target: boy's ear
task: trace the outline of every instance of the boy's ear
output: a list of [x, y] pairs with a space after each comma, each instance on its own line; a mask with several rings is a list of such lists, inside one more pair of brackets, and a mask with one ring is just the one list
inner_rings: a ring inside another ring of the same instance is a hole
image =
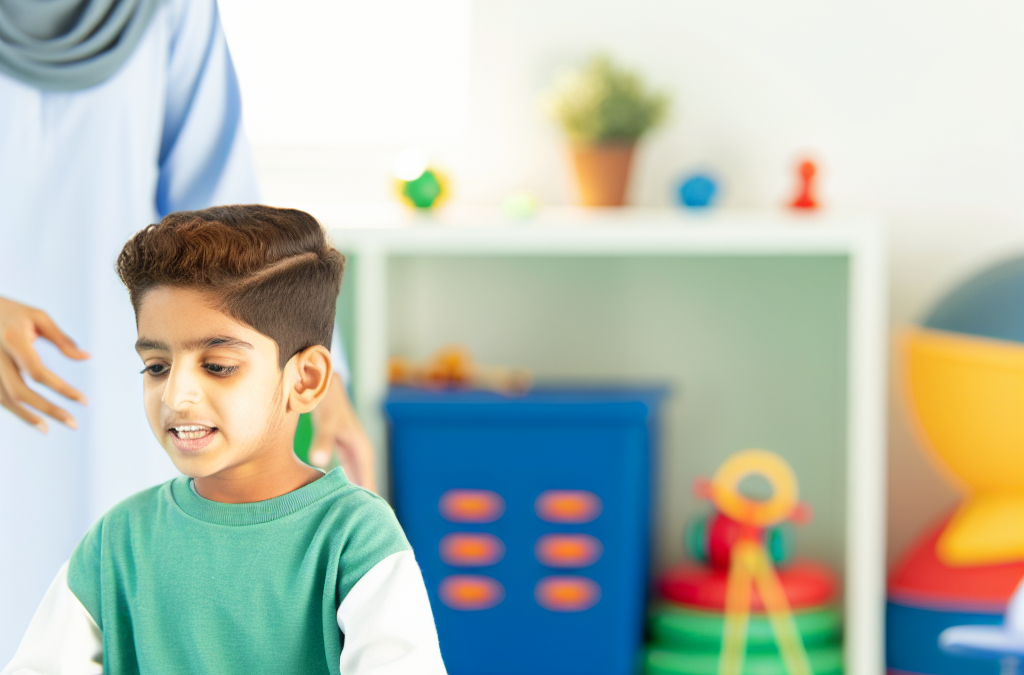
[[333, 371], [331, 355], [327, 349], [320, 345], [314, 345], [294, 355], [286, 366], [291, 372], [293, 381], [289, 384], [287, 393], [289, 410], [304, 413], [311, 412], [327, 394]]

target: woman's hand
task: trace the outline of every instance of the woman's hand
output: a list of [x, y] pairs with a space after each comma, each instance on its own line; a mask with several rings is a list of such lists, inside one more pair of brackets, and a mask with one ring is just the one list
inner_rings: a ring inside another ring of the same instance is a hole
[[44, 419], [29, 409], [33, 409], [76, 429], [77, 423], [72, 415], [29, 388], [22, 376], [26, 373], [36, 382], [70, 399], [85, 405], [87, 401], [85, 396], [45, 367], [33, 344], [38, 337], [45, 338], [58, 347], [65, 356], [77, 360], [89, 359], [89, 354], [79, 349], [71, 339], [59, 329], [46, 313], [40, 310], [0, 297], [0, 405], [45, 434], [49, 427]]
[[376, 492], [373, 447], [352, 406], [339, 375], [335, 373], [329, 386], [329, 392], [312, 413], [313, 437], [308, 455], [311, 463], [324, 468], [330, 463], [332, 454], [336, 451], [341, 465], [352, 483]]

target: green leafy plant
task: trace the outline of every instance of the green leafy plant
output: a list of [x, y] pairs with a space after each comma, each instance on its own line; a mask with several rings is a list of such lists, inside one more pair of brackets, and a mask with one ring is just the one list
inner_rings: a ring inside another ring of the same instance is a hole
[[663, 93], [650, 91], [639, 75], [614, 63], [607, 55], [594, 55], [580, 70], [565, 72], [560, 75], [545, 100], [548, 113], [563, 129], [573, 144], [590, 145], [620, 143], [632, 143], [663, 120], [668, 110], [669, 98]]

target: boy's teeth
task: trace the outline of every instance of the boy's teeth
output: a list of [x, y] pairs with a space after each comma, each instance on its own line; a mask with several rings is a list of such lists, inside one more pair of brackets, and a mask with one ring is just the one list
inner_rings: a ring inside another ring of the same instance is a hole
[[187, 425], [183, 426], [175, 427], [173, 429], [178, 437], [184, 439], [189, 440], [201, 438], [213, 432], [211, 428], [199, 425]]

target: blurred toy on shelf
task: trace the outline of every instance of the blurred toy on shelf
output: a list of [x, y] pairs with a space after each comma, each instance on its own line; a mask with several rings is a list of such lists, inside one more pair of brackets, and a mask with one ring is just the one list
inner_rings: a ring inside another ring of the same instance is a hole
[[389, 361], [389, 383], [393, 386], [400, 386], [433, 389], [472, 389], [487, 390], [510, 395], [521, 395], [529, 391], [533, 382], [532, 374], [527, 369], [498, 366], [487, 366], [476, 363], [468, 349], [458, 345], [449, 345], [440, 349], [427, 361], [418, 363], [402, 357], [392, 357]]
[[698, 173], [687, 177], [680, 184], [678, 188], [678, 199], [681, 205], [695, 209], [706, 208], [712, 206], [718, 191], [717, 181], [709, 174]]
[[999, 662], [967, 659], [960, 650], [941, 650], [938, 637], [953, 626], [1001, 625], [1011, 597], [1024, 574], [1024, 425], [1020, 424], [1024, 401], [1024, 262], [1024, 255], [996, 264], [964, 282], [938, 302], [919, 327], [908, 330], [903, 341], [909, 404], [927, 455], [954, 477], [965, 496], [955, 512], [927, 531], [898, 563], [889, 578], [887, 612], [887, 665], [890, 671], [938, 675], [995, 675], [1000, 672]]
[[511, 220], [520, 221], [529, 219], [535, 215], [539, 207], [539, 201], [534, 193], [527, 191], [517, 191], [508, 195], [501, 203], [501, 210], [505, 217]]
[[1002, 625], [997, 626], [983, 625], [954, 626], [943, 631], [939, 637], [940, 648], [950, 654], [980, 659], [995, 660], [999, 662], [1003, 675], [1024, 675], [1024, 579], [1018, 585], [1008, 604]]
[[425, 152], [417, 148], [409, 148], [398, 155], [393, 166], [395, 190], [403, 202], [412, 207], [419, 209], [431, 209], [439, 205], [447, 196], [449, 191], [447, 177], [435, 167], [431, 166], [429, 159]]
[[795, 209], [810, 210], [816, 209], [820, 206], [815, 196], [816, 190], [815, 179], [817, 172], [817, 168], [814, 162], [809, 160], [803, 160], [799, 165], [797, 169], [797, 186], [796, 195], [790, 203], [790, 207]]
[[537, 389], [515, 399], [482, 391], [392, 388], [385, 407], [389, 421], [395, 510], [420, 563], [432, 606], [447, 671], [453, 675], [634, 675], [642, 638], [649, 557], [651, 459], [656, 454], [662, 389], [626, 388]]
[[[646, 675], [740, 675], [744, 673], [766, 673], [784, 675], [840, 675], [843, 667], [840, 612], [834, 607], [838, 583], [827, 567], [808, 561], [792, 561], [793, 537], [785, 523], [806, 523], [811, 517], [809, 508], [798, 500], [798, 483], [790, 465], [776, 453], [751, 448], [728, 457], [711, 480], [701, 480], [694, 486], [698, 496], [711, 501], [715, 512], [691, 522], [686, 534], [687, 551], [698, 563], [684, 563], [668, 569], [659, 579], [657, 587], [663, 601], [652, 609], [649, 618], [650, 638], [645, 660]], [[767, 483], [771, 494], [763, 499], [751, 498], [740, 487], [748, 478], [759, 478]]]

